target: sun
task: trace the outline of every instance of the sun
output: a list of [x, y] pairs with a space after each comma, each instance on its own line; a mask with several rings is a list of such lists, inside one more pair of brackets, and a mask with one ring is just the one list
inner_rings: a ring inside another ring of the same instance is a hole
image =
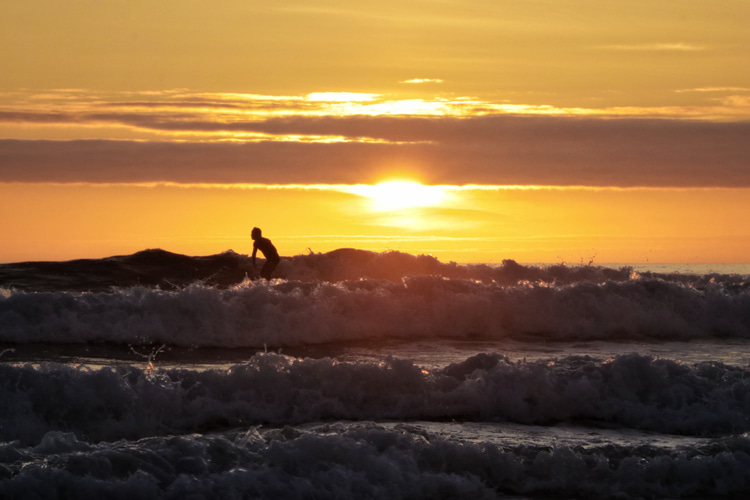
[[440, 186], [428, 186], [414, 181], [394, 180], [379, 183], [374, 185], [362, 185], [353, 187], [352, 192], [371, 199], [373, 209], [380, 211], [391, 211], [415, 208], [435, 206], [444, 202], [447, 196], [445, 190]]

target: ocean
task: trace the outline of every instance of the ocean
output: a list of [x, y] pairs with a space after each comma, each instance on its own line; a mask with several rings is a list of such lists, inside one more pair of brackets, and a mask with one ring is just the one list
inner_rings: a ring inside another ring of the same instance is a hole
[[0, 498], [169, 498], [560, 499], [748, 498], [750, 491], [750, 280], [745, 267], [721, 266], [692, 271], [675, 266], [523, 265], [509, 259], [495, 265], [445, 263], [428, 256], [345, 249], [283, 258], [272, 281], [256, 280], [249, 256], [230, 252], [198, 258], [155, 249], [106, 259], [0, 264]]

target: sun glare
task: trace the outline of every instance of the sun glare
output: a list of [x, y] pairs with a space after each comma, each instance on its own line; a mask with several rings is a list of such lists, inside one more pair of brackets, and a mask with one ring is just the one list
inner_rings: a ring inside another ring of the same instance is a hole
[[398, 210], [411, 208], [435, 206], [443, 202], [446, 198], [445, 190], [438, 186], [428, 186], [412, 181], [388, 181], [372, 185], [355, 186], [351, 191], [371, 199], [375, 210], [384, 211]]

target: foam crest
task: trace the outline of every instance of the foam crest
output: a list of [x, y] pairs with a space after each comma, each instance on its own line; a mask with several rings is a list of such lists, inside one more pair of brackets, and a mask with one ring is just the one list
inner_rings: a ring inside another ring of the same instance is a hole
[[595, 283], [586, 281], [565, 285], [523, 283], [513, 286], [440, 276], [405, 277], [399, 282], [370, 279], [337, 282], [278, 280], [272, 283], [247, 281], [228, 289], [198, 284], [171, 291], [135, 286], [110, 293], [42, 292], [13, 291], [6, 297], [0, 295], [0, 343], [77, 343], [94, 341], [127, 344], [163, 343], [180, 346], [258, 347], [302, 345], [336, 341], [384, 338], [436, 338], [527, 339], [537, 337], [553, 340], [686, 339], [722, 337], [750, 337], [750, 288], [730, 288], [715, 284], [703, 287], [651, 278]]

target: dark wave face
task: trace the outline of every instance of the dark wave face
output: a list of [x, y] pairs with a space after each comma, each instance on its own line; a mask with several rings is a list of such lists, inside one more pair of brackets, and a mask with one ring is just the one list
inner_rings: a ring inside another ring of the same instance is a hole
[[204, 257], [192, 257], [156, 249], [143, 251], [127, 256], [119, 256], [100, 259], [84, 259], [62, 262], [29, 262], [0, 265], [0, 287], [11, 288], [15, 290], [52, 292], [57, 291], [77, 291], [106, 292], [118, 288], [138, 286], [166, 289], [177, 289], [196, 282], [202, 282], [208, 285], [225, 286], [241, 282], [252, 268], [249, 258], [230, 252]]

